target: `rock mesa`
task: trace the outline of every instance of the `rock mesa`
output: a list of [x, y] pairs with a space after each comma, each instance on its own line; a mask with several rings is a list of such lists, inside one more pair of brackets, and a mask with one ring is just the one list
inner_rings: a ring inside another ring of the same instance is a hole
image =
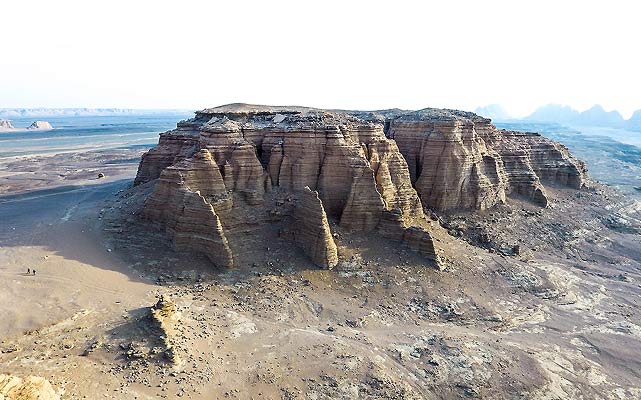
[[[145, 205], [142, 216], [167, 230], [178, 250], [193, 250], [206, 254], [215, 265], [226, 267], [234, 265], [236, 256], [247, 251], [243, 247], [244, 237], [258, 226], [266, 224], [278, 226], [280, 236], [289, 238], [320, 267], [331, 268], [339, 261], [330, 224], [335, 224], [350, 232], [365, 233], [376, 232], [385, 212], [398, 211], [398, 224], [411, 226], [424, 220], [422, 204], [411, 183], [408, 167], [395, 142], [385, 137], [384, 125], [344, 113], [296, 107], [271, 107], [240, 105], [230, 105], [197, 112], [195, 118], [180, 122], [175, 130], [161, 134], [159, 144], [143, 156], [135, 182], [139, 184], [155, 180], [155, 186]], [[431, 243], [430, 234], [426, 230], [422, 238]], [[436, 261], [436, 254], [425, 254], [429, 258]]]
[[0, 119], [0, 130], [11, 130], [15, 129], [15, 128], [10, 120]]
[[49, 122], [45, 121], [35, 121], [26, 129], [31, 130], [52, 130], [53, 128], [51, 124]]
[[438, 265], [439, 261], [422, 207], [443, 211], [453, 209], [485, 209], [504, 202], [509, 195], [520, 195], [542, 206], [548, 205], [544, 183], [580, 188], [585, 178], [585, 166], [570, 156], [566, 148], [535, 133], [508, 132], [495, 128], [490, 120], [463, 111], [432, 109], [405, 112], [397, 110], [374, 112], [332, 111], [300, 107], [279, 107], [232, 104], [197, 112], [194, 118], [179, 122], [176, 129], [161, 134], [158, 145], [143, 155], [135, 181], [136, 186], [153, 181], [154, 187], [144, 206], [142, 217], [162, 228], [170, 235], [177, 250], [190, 250], [203, 253], [218, 267], [233, 267], [241, 257], [258, 250], [246, 238], [271, 232], [296, 244], [318, 267], [331, 268], [337, 264], [339, 257], [332, 229], [358, 234], [379, 235], [412, 249]]

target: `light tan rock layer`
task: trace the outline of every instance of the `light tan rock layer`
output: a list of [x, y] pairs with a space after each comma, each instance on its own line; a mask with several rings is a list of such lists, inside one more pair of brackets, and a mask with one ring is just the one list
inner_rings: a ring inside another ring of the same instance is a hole
[[0, 400], [58, 400], [60, 397], [49, 382], [45, 379], [41, 377], [31, 376], [24, 378], [18, 377], [11, 375], [0, 374]]
[[221, 208], [231, 208], [231, 201], [225, 188], [218, 168], [208, 151], [204, 150], [191, 157], [165, 169], [162, 173], [143, 209], [143, 217], [163, 226], [172, 237], [177, 250], [191, 250], [203, 253], [217, 266], [226, 267], [233, 267], [233, 256], [230, 249], [220, 220], [212, 204], [216, 204]]

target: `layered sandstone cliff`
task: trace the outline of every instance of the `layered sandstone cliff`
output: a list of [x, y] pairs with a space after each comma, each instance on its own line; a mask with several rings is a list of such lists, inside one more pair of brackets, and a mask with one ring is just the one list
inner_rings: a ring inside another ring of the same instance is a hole
[[5, 400], [56, 400], [60, 398], [48, 380], [41, 377], [31, 376], [23, 378], [11, 375], [0, 374], [0, 399]]
[[519, 194], [543, 206], [548, 205], [544, 183], [580, 188], [583, 184], [586, 174], [585, 165], [571, 156], [565, 147], [535, 133], [510, 132], [496, 129], [489, 120], [471, 113], [453, 110], [426, 109], [412, 112], [386, 112], [387, 136], [395, 140], [401, 152], [407, 161], [412, 181], [424, 204], [437, 210], [460, 209], [485, 209], [504, 202], [509, 194]]
[[214, 204], [220, 209], [231, 207], [231, 200], [223, 182], [221, 174], [210, 153], [204, 149], [192, 156], [163, 170], [143, 211], [143, 217], [163, 226], [172, 236], [177, 250], [193, 250], [205, 254], [215, 264], [222, 267], [232, 267], [233, 257], [218, 215], [214, 209]]
[[5, 130], [14, 130], [15, 128], [10, 120], [0, 119], [0, 131]]
[[[177, 129], [161, 134], [159, 145], [143, 156], [135, 184], [156, 180], [154, 189], [144, 206], [143, 217], [160, 225], [171, 235], [177, 250], [194, 250], [206, 254], [215, 265], [233, 266], [235, 241], [229, 237], [252, 233], [252, 226], [266, 223], [266, 215], [284, 215], [275, 222], [285, 225], [283, 232], [296, 232], [292, 240], [319, 266], [330, 268], [337, 264], [336, 249], [328, 221], [332, 220], [347, 231], [367, 233], [377, 229], [385, 211], [398, 210], [401, 223], [406, 225], [424, 218], [421, 202], [409, 179], [409, 170], [394, 141], [386, 138], [383, 125], [343, 113], [295, 107], [270, 107], [239, 105], [231, 105], [197, 112], [195, 118], [179, 123]], [[281, 198], [290, 193], [297, 204], [288, 211], [274, 210], [276, 198]]]
[[234, 104], [197, 112], [193, 119], [180, 122], [176, 129], [160, 135], [159, 144], [143, 156], [135, 182], [139, 184], [155, 181], [155, 186], [145, 205], [143, 217], [161, 226], [170, 234], [177, 249], [203, 252], [216, 266], [234, 266], [235, 255], [249, 251], [243, 244], [243, 237], [257, 233], [257, 226], [276, 224], [282, 237], [287, 237], [318, 265], [328, 269], [337, 264], [338, 256], [329, 222], [349, 232], [376, 233], [406, 246], [432, 260], [439, 261], [430, 234], [424, 227], [423, 205], [438, 210], [461, 209], [486, 209], [506, 201], [507, 196], [517, 194], [545, 207], [548, 201], [544, 183], [580, 188], [585, 178], [585, 166], [573, 158], [563, 146], [534, 133], [509, 132], [496, 129], [489, 120], [470, 113], [452, 110], [430, 109], [409, 112], [393, 110], [372, 113], [322, 110], [298, 107], [276, 107]]

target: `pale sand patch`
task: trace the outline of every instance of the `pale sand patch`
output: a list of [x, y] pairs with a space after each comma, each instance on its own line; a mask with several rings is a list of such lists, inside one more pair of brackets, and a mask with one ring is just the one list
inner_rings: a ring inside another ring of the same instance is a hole
[[[62, 320], [82, 310], [93, 310], [121, 312], [126, 309], [147, 305], [153, 296], [154, 285], [137, 279], [131, 280], [132, 271], [107, 250], [96, 237], [96, 233], [83, 228], [79, 223], [60, 224], [51, 230], [50, 244], [46, 246], [32, 246], [0, 247], [0, 313], [0, 339], [5, 339], [11, 336], [50, 325]], [[26, 268], [36, 269], [37, 275], [26, 275]]]

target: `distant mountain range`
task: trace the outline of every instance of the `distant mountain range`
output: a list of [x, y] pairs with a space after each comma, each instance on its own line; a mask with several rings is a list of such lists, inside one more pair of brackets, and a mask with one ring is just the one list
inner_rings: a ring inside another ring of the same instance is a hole
[[[592, 126], [618, 128], [641, 131], [641, 110], [635, 111], [630, 119], [624, 119], [618, 111], [605, 111], [601, 105], [595, 105], [587, 110], [580, 112], [565, 105], [553, 104], [549, 104], [539, 108], [522, 120], [537, 122], [549, 122], [580, 126]], [[490, 106], [480, 107], [474, 111], [478, 114], [496, 121], [515, 120], [499, 105], [488, 105]]]
[[157, 114], [179, 113], [192, 112], [192, 110], [155, 110], [133, 109], [107, 108], [0, 108], [0, 118], [40, 117], [71, 116], [99, 116], [122, 115], [134, 115]]
[[492, 104], [482, 107], [477, 107], [474, 112], [479, 115], [488, 118], [492, 119], [494, 121], [501, 121], [513, 119], [501, 105], [497, 104]]

